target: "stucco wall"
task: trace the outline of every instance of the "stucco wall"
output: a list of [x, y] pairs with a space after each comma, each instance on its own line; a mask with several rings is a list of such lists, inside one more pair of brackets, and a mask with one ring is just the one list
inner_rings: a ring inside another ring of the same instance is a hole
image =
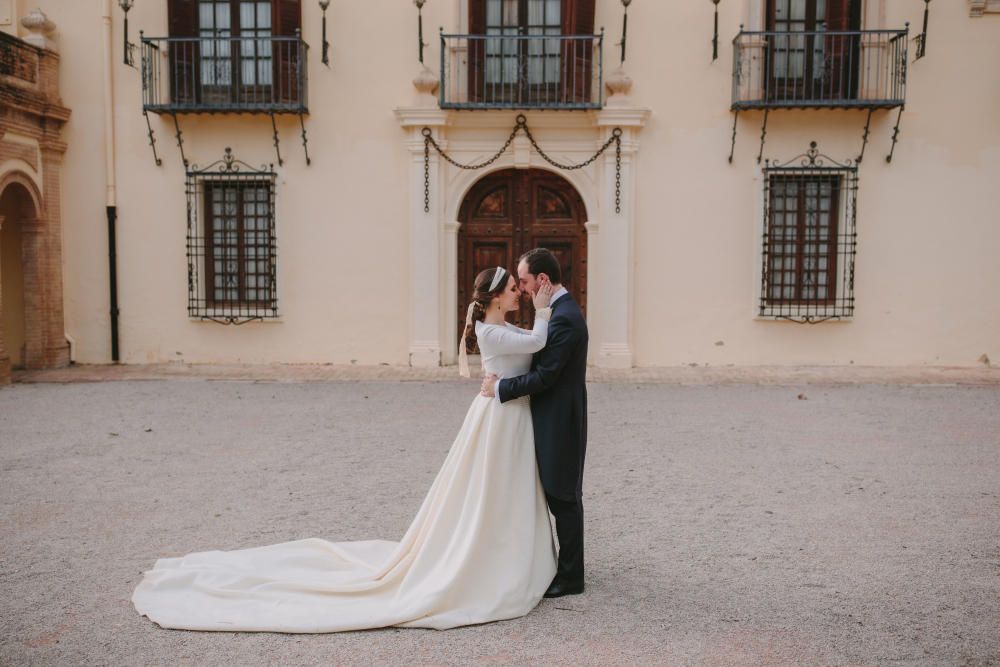
[[[720, 60], [711, 63], [712, 3], [634, 2], [630, 10], [627, 71], [634, 81], [630, 104], [652, 110], [637, 138], [631, 343], [635, 364], [975, 364], [982, 353], [1000, 359], [1000, 224], [1000, 123], [1000, 15], [971, 19], [965, 2], [933, 3], [927, 57], [909, 66], [906, 109], [894, 161], [885, 163], [896, 112], [877, 111], [860, 175], [855, 317], [850, 321], [810, 325], [758, 320], [762, 187], [757, 155], [762, 112], [740, 113], [734, 162], [727, 163], [733, 116], [729, 110], [733, 36], [751, 13], [748, 1], [720, 3]], [[328, 11], [331, 67], [320, 64], [320, 10], [314, 1], [303, 2], [304, 37], [309, 44], [309, 115], [306, 120], [312, 166], [306, 167], [296, 117], [278, 117], [282, 157], [276, 190], [280, 321], [230, 327], [187, 318], [184, 173], [170, 117], [151, 116], [162, 166], [155, 167], [145, 133], [139, 71], [121, 64], [121, 11], [114, 5], [113, 67], [122, 361], [407, 363], [412, 312], [422, 297], [412, 284], [410, 179], [414, 168], [395, 109], [416, 105], [416, 12], [412, 4], [392, 0], [334, 1]], [[99, 2], [36, 1], [58, 26], [63, 102], [74, 112], [64, 131], [63, 224], [66, 330], [75, 340], [77, 362], [110, 360], [105, 181], [102, 20]], [[833, 159], [855, 158], [861, 146], [864, 111], [771, 112], [764, 155], [784, 161], [804, 151], [813, 139]], [[238, 158], [254, 165], [275, 161], [268, 116], [180, 116], [186, 154], [194, 164], [212, 163], [230, 145]], [[460, 0], [431, 0], [424, 9], [428, 64], [438, 63], [437, 26], [459, 30]], [[139, 2], [129, 15], [132, 35], [166, 36], [166, 2]], [[618, 0], [598, 0], [597, 26], [607, 27], [606, 70], [617, 66], [621, 11]], [[885, 9], [885, 27], [919, 26], [924, 3], [891, 2]], [[442, 275], [443, 289], [454, 289], [454, 276]], [[539, 138], [556, 139], [556, 128]]]
[[[971, 19], [963, 2], [933, 4], [926, 57], [909, 66], [906, 107], [893, 163], [885, 163], [896, 112], [876, 111], [870, 141], [860, 172], [857, 228], [856, 309], [853, 321], [812, 325], [754, 320], [759, 284], [762, 185], [756, 160], [763, 112], [745, 112], [740, 115], [734, 163], [727, 164], [732, 116], [729, 109], [732, 48], [729, 42], [743, 18], [733, 2], [720, 15], [720, 59], [710, 63], [711, 10], [696, 3], [647, 3], [634, 8], [629, 37], [628, 71], [636, 82], [632, 93], [636, 103], [655, 110], [643, 133], [639, 171], [639, 221], [636, 242], [636, 360], [639, 365], [668, 365], [684, 363], [973, 364], [983, 352], [995, 359], [1000, 350], [1000, 261], [996, 258], [1000, 242], [1000, 123], [1000, 79], [992, 63], [1000, 62], [1000, 20]], [[763, 156], [787, 160], [805, 151], [812, 139], [833, 159], [855, 158], [860, 150], [865, 113], [859, 110], [771, 112]], [[922, 17], [922, 3], [887, 3], [885, 27], [918, 26]]]

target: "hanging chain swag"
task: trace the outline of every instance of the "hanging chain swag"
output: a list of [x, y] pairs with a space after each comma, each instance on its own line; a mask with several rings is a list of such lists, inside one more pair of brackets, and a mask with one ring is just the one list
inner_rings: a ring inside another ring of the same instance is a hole
[[506, 141], [496, 154], [479, 164], [462, 164], [456, 161], [444, 151], [432, 136], [432, 131], [428, 126], [422, 129], [424, 140], [424, 212], [430, 212], [430, 147], [432, 146], [442, 158], [455, 167], [466, 170], [476, 170], [484, 168], [495, 162], [506, 152], [517, 135], [523, 131], [533, 147], [544, 160], [556, 168], [568, 171], [581, 169], [590, 165], [614, 143], [616, 147], [616, 179], [615, 210], [616, 214], [621, 214], [621, 138], [623, 131], [619, 128], [614, 128], [608, 140], [587, 160], [578, 164], [563, 164], [555, 160], [545, 153], [538, 144], [527, 126], [527, 118], [523, 115], [517, 115], [515, 126]]

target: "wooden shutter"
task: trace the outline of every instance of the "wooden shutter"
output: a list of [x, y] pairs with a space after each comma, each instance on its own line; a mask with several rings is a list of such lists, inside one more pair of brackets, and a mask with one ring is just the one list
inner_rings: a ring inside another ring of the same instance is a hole
[[[857, 87], [858, 60], [860, 45], [860, 35], [832, 35], [825, 38], [824, 50], [829, 59], [827, 63], [815, 63], [814, 67], [825, 67], [822, 96], [831, 98], [848, 99], [853, 98]], [[860, 3], [856, 0], [827, 0], [825, 22], [827, 31], [832, 32], [857, 30], [860, 16]]]
[[197, 0], [168, 0], [168, 24], [170, 37], [197, 37], [198, 21], [198, 5]]
[[272, 0], [272, 14], [273, 18], [272, 22], [274, 34], [282, 36], [295, 36], [297, 30], [301, 30], [301, 0]]
[[595, 0], [563, 0], [564, 29], [569, 28], [568, 34], [587, 35], [594, 34], [595, 28]]
[[[304, 49], [300, 41], [280, 40], [274, 43], [273, 53], [275, 70], [275, 89], [273, 98], [280, 104], [297, 104], [301, 102], [300, 67], [304, 68], [306, 64], [300, 49]], [[284, 37], [295, 37], [302, 27], [301, 10], [301, 0], [272, 0], [272, 31], [275, 36]]]
[[[562, 79], [563, 99], [568, 102], [582, 103], [590, 101], [594, 66], [592, 44], [581, 40], [565, 40], [562, 57]], [[562, 35], [594, 35], [595, 11], [595, 0], [562, 0]]]
[[[485, 42], [480, 39], [469, 40], [467, 47], [467, 78], [468, 102], [478, 102], [483, 100], [485, 92]], [[486, 35], [486, 0], [468, 0], [468, 14], [469, 18], [468, 35]]]
[[[198, 42], [186, 40], [178, 42], [170, 42], [168, 46], [170, 87], [170, 98], [173, 103], [192, 104], [196, 102], [198, 69], [197, 65], [198, 55]], [[168, 23], [169, 37], [192, 38], [198, 36], [198, 0], [168, 0]]]
[[468, 0], [469, 5], [468, 9], [469, 19], [468, 34], [477, 35], [485, 34], [486, 26], [486, 0]]
[[857, 29], [854, 23], [854, 13], [853, 8], [857, 3], [850, 0], [827, 0], [826, 5], [826, 29], [829, 31], [844, 31]]

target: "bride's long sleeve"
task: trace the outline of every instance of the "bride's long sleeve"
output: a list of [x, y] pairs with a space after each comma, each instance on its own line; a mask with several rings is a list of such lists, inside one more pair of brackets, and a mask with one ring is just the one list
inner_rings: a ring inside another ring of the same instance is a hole
[[533, 329], [529, 331], [510, 326], [503, 327], [495, 326], [484, 326], [477, 332], [481, 351], [490, 355], [535, 353], [544, 348], [546, 342], [548, 330], [548, 321], [551, 314], [550, 308], [536, 310]]

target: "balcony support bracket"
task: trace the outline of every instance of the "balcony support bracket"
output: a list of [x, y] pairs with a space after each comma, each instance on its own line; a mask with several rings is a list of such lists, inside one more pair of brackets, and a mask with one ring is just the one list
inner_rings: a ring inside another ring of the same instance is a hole
[[731, 151], [728, 158], [728, 162], [731, 164], [733, 161], [737, 128], [737, 124], [739, 113], [739, 108], [735, 112], [732, 132], [731, 143]]
[[301, 110], [298, 115], [299, 115], [300, 124], [302, 141], [305, 154], [306, 162], [307, 166], [311, 165], [311, 160], [308, 153], [308, 147], [307, 142], [308, 142], [304, 120], [304, 115]]
[[146, 121], [148, 132], [149, 143], [152, 149], [154, 159], [156, 166], [162, 166], [162, 160], [158, 157], [156, 149], [156, 141], [149, 117], [148, 112], [144, 107], [143, 112]]
[[273, 144], [275, 148], [279, 166], [283, 166], [283, 160], [280, 153], [280, 145], [279, 136], [276, 124], [275, 114], [271, 111], [270, 116], [272, 122], [273, 136]]
[[891, 163], [896, 145], [898, 140], [898, 136], [900, 131], [900, 122], [902, 114], [904, 110], [904, 106], [900, 106], [895, 126], [893, 130], [891, 148], [889, 153], [886, 157], [886, 162]]
[[189, 167], [189, 162], [184, 153], [183, 144], [184, 143], [181, 130], [179, 126], [179, 123], [176, 112], [171, 114], [174, 122], [177, 142], [181, 155], [182, 161], [186, 169]]
[[764, 113], [760, 142], [760, 146], [759, 153], [757, 157], [757, 163], [760, 164], [762, 160], [762, 156], [764, 147], [767, 128], [767, 124], [769, 112], [770, 108], [765, 108]]
[[875, 108], [869, 108], [863, 133], [863, 141], [861, 151], [856, 161], [859, 165], [862, 161], [868, 141], [870, 133], [870, 122]]

